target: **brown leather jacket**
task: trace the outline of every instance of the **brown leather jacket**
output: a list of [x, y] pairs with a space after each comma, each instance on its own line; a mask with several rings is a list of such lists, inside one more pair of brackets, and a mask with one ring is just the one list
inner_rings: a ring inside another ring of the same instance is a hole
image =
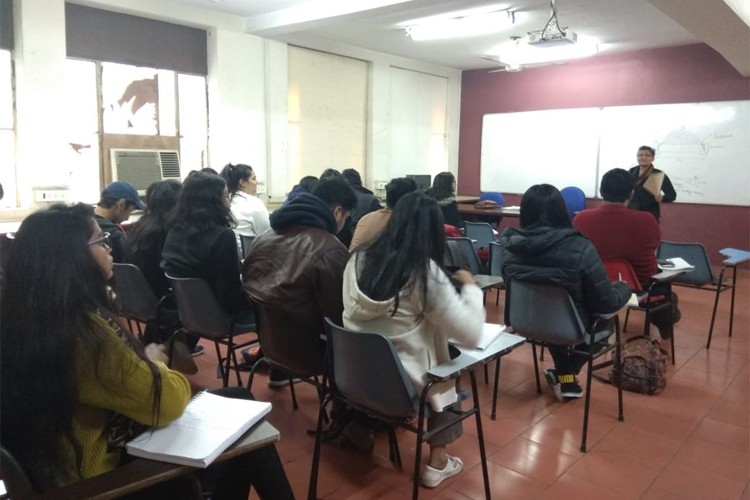
[[242, 279], [245, 290], [252, 297], [274, 307], [280, 308], [312, 331], [323, 334], [325, 316], [340, 324], [343, 309], [342, 294], [343, 271], [348, 259], [348, 251], [331, 232], [321, 228], [307, 225], [290, 225], [279, 230], [271, 229], [255, 238], [242, 269]]

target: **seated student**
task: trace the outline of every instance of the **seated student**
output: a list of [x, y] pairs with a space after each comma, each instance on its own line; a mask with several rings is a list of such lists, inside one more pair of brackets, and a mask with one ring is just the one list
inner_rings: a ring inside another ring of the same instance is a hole
[[298, 184], [294, 186], [287, 196], [287, 197], [281, 206], [283, 207], [300, 194], [305, 193], [311, 193], [319, 181], [317, 177], [313, 176], [304, 176], [299, 182]]
[[234, 165], [230, 163], [225, 166], [220, 174], [226, 182], [231, 201], [231, 211], [236, 223], [235, 232], [238, 236], [255, 236], [265, 231], [270, 227], [268, 210], [262, 201], [256, 196], [257, 190], [257, 179], [252, 167], [242, 164]]
[[115, 262], [122, 262], [124, 255], [124, 244], [125, 234], [120, 224], [128, 219], [133, 211], [137, 208], [143, 210], [145, 206], [139, 197], [137, 190], [130, 183], [122, 181], [115, 181], [105, 187], [101, 194], [100, 200], [95, 209], [95, 218], [102, 231], [110, 234], [112, 243], [112, 256]]
[[[561, 194], [553, 185], [541, 184], [528, 189], [521, 200], [520, 217], [520, 228], [507, 228], [498, 240], [503, 247], [501, 272], [507, 285], [514, 279], [536, 283], [560, 285], [567, 290], [573, 301], [585, 328], [592, 326], [595, 313], [610, 313], [618, 310], [626, 304], [631, 293], [626, 283], [609, 281], [604, 267], [593, 245], [582, 235], [571, 227], [570, 219]], [[581, 397], [583, 392], [575, 377], [585, 363], [585, 358], [573, 355], [567, 346], [549, 345], [548, 347], [556, 368], [545, 370], [545, 375], [559, 399]]]
[[[647, 212], [629, 209], [628, 204], [632, 198], [636, 187], [634, 177], [627, 171], [619, 168], [610, 170], [601, 178], [600, 192], [605, 202], [601, 207], [582, 211], [573, 220], [574, 227], [590, 240], [596, 248], [602, 260], [623, 259], [630, 263], [642, 287], [648, 287], [652, 276], [658, 272], [656, 252], [661, 240], [661, 231], [657, 219]], [[670, 314], [668, 310], [660, 309], [651, 314], [651, 321], [658, 329], [663, 338], [670, 338]], [[673, 304], [678, 300], [673, 294]]]
[[[476, 285], [471, 274], [465, 271], [458, 271], [453, 278], [462, 285], [459, 293], [441, 267], [445, 245], [442, 215], [435, 201], [422, 193], [409, 193], [402, 197], [396, 205], [384, 232], [370, 244], [352, 254], [344, 271], [343, 297], [344, 303], [343, 325], [350, 329], [387, 335], [392, 341], [406, 371], [417, 391], [421, 392], [426, 382], [425, 373], [431, 368], [449, 360], [448, 337], [457, 339], [466, 345], [475, 345], [481, 333], [485, 317], [482, 292]], [[428, 463], [422, 471], [421, 482], [428, 487], [436, 487], [445, 479], [462, 471], [462, 460], [447, 454], [446, 445], [456, 440], [461, 434], [461, 424], [457, 423], [429, 440], [430, 452]], [[428, 429], [450, 422], [455, 415], [444, 410], [453, 405], [460, 405], [454, 381], [434, 385], [428, 396], [432, 413], [428, 420]]]
[[391, 180], [386, 186], [386, 208], [374, 211], [363, 216], [356, 225], [350, 246], [350, 251], [354, 251], [364, 244], [371, 240], [382, 232], [391, 216], [392, 210], [398, 200], [405, 194], [416, 191], [417, 187], [415, 180], [412, 178], [404, 177]]
[[[3, 322], [0, 334], [0, 376], [4, 384], [0, 396], [0, 442], [19, 462], [37, 490], [46, 491], [110, 471], [127, 461], [125, 443], [150, 426], [165, 426], [181, 415], [191, 396], [190, 384], [182, 374], [167, 368], [164, 350], [153, 344], [144, 346], [117, 322], [106, 282], [113, 276], [109, 238], [96, 224], [91, 206], [80, 204], [71, 206], [56, 205], [27, 217], [18, 231], [0, 304]], [[264, 498], [294, 498], [274, 446], [270, 446], [199, 472], [213, 499], [246, 500], [251, 483]], [[132, 498], [201, 498], [195, 476], [188, 475], [145, 491]], [[28, 305], [43, 303], [44, 307], [33, 308]]]
[[167, 235], [162, 253], [161, 267], [166, 273], [175, 277], [187, 277], [200, 278], [206, 281], [227, 313], [234, 316], [235, 323], [241, 325], [253, 323], [252, 306], [242, 287], [235, 235], [231, 228], [233, 221], [230, 211], [230, 201], [225, 181], [218, 175], [198, 171], [185, 180], [172, 215], [171, 228]]
[[351, 219], [352, 228], [355, 228], [362, 217], [367, 214], [382, 208], [378, 199], [374, 196], [373, 192], [363, 186], [361, 177], [358, 171], [351, 168], [347, 168], [342, 171], [342, 176], [347, 180], [357, 196], [357, 208], [352, 212]]
[[459, 228], [463, 228], [463, 221], [458, 210], [458, 205], [455, 197], [456, 183], [454, 175], [449, 172], [443, 172], [436, 175], [431, 188], [426, 190], [426, 194], [436, 200], [443, 213], [445, 223]]

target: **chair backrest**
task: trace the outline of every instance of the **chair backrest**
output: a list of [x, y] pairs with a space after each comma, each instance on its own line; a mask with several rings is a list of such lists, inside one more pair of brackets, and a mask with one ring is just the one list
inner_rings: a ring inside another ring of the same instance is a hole
[[480, 195], [479, 201], [483, 201], [488, 200], [496, 202], [498, 206], [502, 206], [504, 203], [504, 199], [503, 195], [499, 192], [485, 192]]
[[495, 240], [495, 236], [491, 225], [485, 222], [472, 222], [466, 221], [464, 224], [464, 232], [466, 237], [472, 240], [475, 248], [487, 248], [491, 242]]
[[320, 324], [320, 331], [313, 331], [307, 326], [298, 321], [287, 311], [264, 303], [256, 298], [252, 298], [254, 306], [256, 326], [259, 342], [265, 357], [296, 376], [307, 377], [324, 374], [326, 370], [325, 353], [325, 342], [320, 338], [325, 326]]
[[178, 278], [167, 275], [173, 289], [179, 317], [181, 324], [191, 332], [205, 337], [218, 339], [227, 337], [231, 330], [231, 319], [221, 305], [207, 282], [199, 278]]
[[493, 276], [502, 276], [501, 270], [502, 266], [502, 245], [496, 242], [491, 242], [489, 246], [489, 274]]
[[696, 268], [692, 271], [684, 273], [677, 277], [673, 282], [680, 283], [684, 283], [696, 285], [704, 285], [714, 282], [714, 275], [705, 249], [703, 245], [699, 243], [682, 243], [662, 241], [659, 246], [657, 252], [658, 259], [667, 259], [676, 257], [680, 257]]
[[155, 319], [159, 305], [159, 301], [139, 268], [133, 264], [125, 263], [114, 263], [113, 267], [114, 275], [114, 288], [121, 307], [121, 312], [124, 316], [133, 318], [143, 322], [147, 322]]
[[586, 206], [586, 199], [585, 194], [582, 189], [574, 186], [569, 186], [564, 188], [560, 191], [570, 216], [571, 220], [574, 218], [576, 212], [584, 210]]
[[451, 250], [460, 252], [469, 266], [468, 270], [474, 274], [483, 274], [484, 270], [483, 266], [477, 254], [471, 239], [466, 237], [458, 238], [450, 238], [446, 238], [446, 243]]
[[624, 259], [611, 259], [609, 260], [603, 260], [603, 263], [610, 281], [623, 281], [627, 283], [630, 289], [634, 292], [639, 293], [643, 291], [642, 287], [630, 262]]
[[240, 235], [240, 242], [241, 246], [242, 258], [246, 257], [249, 249], [253, 242], [256, 236], [252, 235], [253, 236], [247, 235]]
[[7, 491], [9, 498], [18, 499], [31, 497], [36, 493], [25, 471], [6, 448], [0, 446], [0, 478], [3, 482]]
[[512, 280], [507, 286], [509, 309], [509, 321], [519, 335], [535, 340], [561, 345], [575, 345], [585, 341], [585, 329], [579, 317], [574, 304], [568, 292], [562, 287], [545, 284], [537, 284], [516, 280]]
[[413, 414], [417, 409], [418, 397], [391, 341], [382, 334], [357, 332], [336, 325], [326, 317], [326, 331], [333, 384], [340, 393], [353, 404], [368, 409], [381, 416], [397, 419]]

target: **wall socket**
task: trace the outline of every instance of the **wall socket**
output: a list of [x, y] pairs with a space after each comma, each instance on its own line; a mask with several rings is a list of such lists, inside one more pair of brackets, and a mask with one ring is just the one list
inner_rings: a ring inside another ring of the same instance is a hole
[[376, 181], [375, 184], [375, 189], [379, 190], [383, 190], [385, 189], [388, 182], [389, 181]]
[[67, 201], [69, 198], [69, 189], [39, 189], [34, 191], [34, 198], [36, 202], [56, 202]]

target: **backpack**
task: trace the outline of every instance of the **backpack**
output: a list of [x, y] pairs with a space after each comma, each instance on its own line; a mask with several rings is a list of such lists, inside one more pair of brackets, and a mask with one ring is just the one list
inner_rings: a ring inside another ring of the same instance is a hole
[[658, 394], [663, 391], [667, 383], [666, 373], [667, 369], [667, 353], [661, 348], [656, 340], [652, 340], [643, 336], [638, 336], [629, 339], [621, 345], [621, 363], [615, 358], [613, 367], [609, 375], [609, 381], [616, 386], [618, 369], [622, 371], [622, 389], [634, 392], [652, 395]]

